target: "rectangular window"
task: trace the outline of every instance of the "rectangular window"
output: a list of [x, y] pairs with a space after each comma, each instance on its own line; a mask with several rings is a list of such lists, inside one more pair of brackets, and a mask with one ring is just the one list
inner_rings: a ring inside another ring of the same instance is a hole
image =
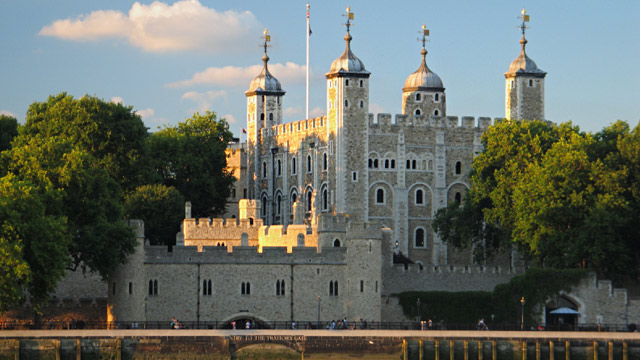
[[246, 199], [247, 197], [247, 190], [245, 187], [243, 190], [243, 198]]
[[129, 282], [128, 284], [128, 288], [129, 294], [132, 294], [132, 290], [133, 286], [132, 282]]
[[360, 291], [361, 293], [364, 292], [364, 282], [362, 279], [360, 282]]
[[352, 180], [353, 182], [357, 182], [358, 180], [357, 172], [355, 171], [353, 172], [352, 173]]

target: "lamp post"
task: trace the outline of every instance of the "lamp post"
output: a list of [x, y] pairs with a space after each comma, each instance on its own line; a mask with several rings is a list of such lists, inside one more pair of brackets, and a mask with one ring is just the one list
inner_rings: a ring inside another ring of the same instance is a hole
[[525, 299], [523, 296], [520, 301], [521, 305], [521, 331], [524, 330], [524, 313]]
[[321, 325], [320, 322], [320, 303], [321, 299], [319, 295], [317, 298], [317, 322], [318, 330], [319, 330]]
[[418, 321], [421, 321], [421, 301], [418, 297], [417, 304], [417, 309]]

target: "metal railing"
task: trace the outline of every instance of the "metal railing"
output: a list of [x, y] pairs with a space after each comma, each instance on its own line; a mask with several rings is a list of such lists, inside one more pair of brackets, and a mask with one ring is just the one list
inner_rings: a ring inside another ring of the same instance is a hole
[[[416, 321], [410, 322], [369, 322], [349, 321], [345, 324], [342, 320], [338, 321], [295, 321], [295, 330], [358, 330], [362, 329], [373, 330], [478, 330], [477, 324], [467, 323], [453, 323], [435, 322], [430, 326]], [[48, 329], [55, 330], [88, 329], [172, 329], [170, 321], [118, 321], [114, 322], [98, 321], [51, 321], [47, 320], [37, 321], [22, 320], [24, 321], [0, 321], [0, 330], [28, 330], [33, 329], [44, 330]], [[530, 331], [573, 331], [628, 332], [636, 330], [636, 324], [591, 324], [525, 324], [524, 329]], [[232, 329], [234, 323], [227, 321], [180, 321], [173, 329]], [[294, 329], [294, 323], [290, 321], [251, 321], [249, 329]], [[488, 324], [488, 331], [521, 331], [521, 324]], [[234, 321], [237, 330], [247, 329], [246, 319]]]

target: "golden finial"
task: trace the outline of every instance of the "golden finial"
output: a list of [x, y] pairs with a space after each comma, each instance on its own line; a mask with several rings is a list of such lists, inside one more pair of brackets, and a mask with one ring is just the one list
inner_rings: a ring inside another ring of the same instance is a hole
[[351, 11], [351, 9], [349, 5], [346, 9], [347, 13], [350, 13]]

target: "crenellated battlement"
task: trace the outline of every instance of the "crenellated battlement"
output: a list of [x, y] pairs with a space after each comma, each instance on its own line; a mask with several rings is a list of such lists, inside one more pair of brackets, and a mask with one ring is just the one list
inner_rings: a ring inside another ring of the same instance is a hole
[[412, 264], [394, 264], [390, 269], [397, 274], [467, 274], [512, 274], [510, 275], [524, 274], [526, 268], [520, 267], [487, 266], [467, 265], [450, 265], [436, 266], [432, 265], [428, 266], [422, 266], [419, 264], [416, 263]]
[[375, 222], [349, 222], [347, 228], [347, 238], [360, 240], [363, 239], [373, 239], [382, 240], [382, 229], [379, 223]]
[[145, 264], [250, 264], [254, 265], [277, 264], [302, 264], [306, 265], [329, 264], [346, 264], [346, 248], [337, 248], [325, 249], [321, 254], [316, 248], [302, 247], [293, 247], [291, 251], [284, 247], [264, 247], [261, 252], [256, 246], [240, 246], [234, 247], [233, 252], [228, 252], [227, 247], [219, 246], [203, 246], [200, 252], [198, 246], [189, 246], [173, 247], [171, 253], [166, 246], [145, 246]]
[[395, 117], [387, 113], [379, 113], [377, 114], [368, 114], [369, 125], [373, 127], [395, 127], [400, 126], [436, 128], [446, 128], [455, 129], [457, 128], [472, 129], [476, 128], [481, 129], [485, 129], [492, 125], [492, 119], [489, 117], [480, 117], [476, 118], [471, 116], [463, 116], [461, 119], [456, 116], [449, 116], [445, 117], [429, 115], [431, 116], [408, 114], [396, 114]]
[[319, 117], [295, 121], [283, 124], [275, 125], [271, 127], [260, 129], [262, 137], [273, 136], [279, 136], [289, 134], [301, 133], [304, 134], [316, 131], [315, 129], [324, 128], [327, 126], [327, 118], [328, 117], [324, 116]]

